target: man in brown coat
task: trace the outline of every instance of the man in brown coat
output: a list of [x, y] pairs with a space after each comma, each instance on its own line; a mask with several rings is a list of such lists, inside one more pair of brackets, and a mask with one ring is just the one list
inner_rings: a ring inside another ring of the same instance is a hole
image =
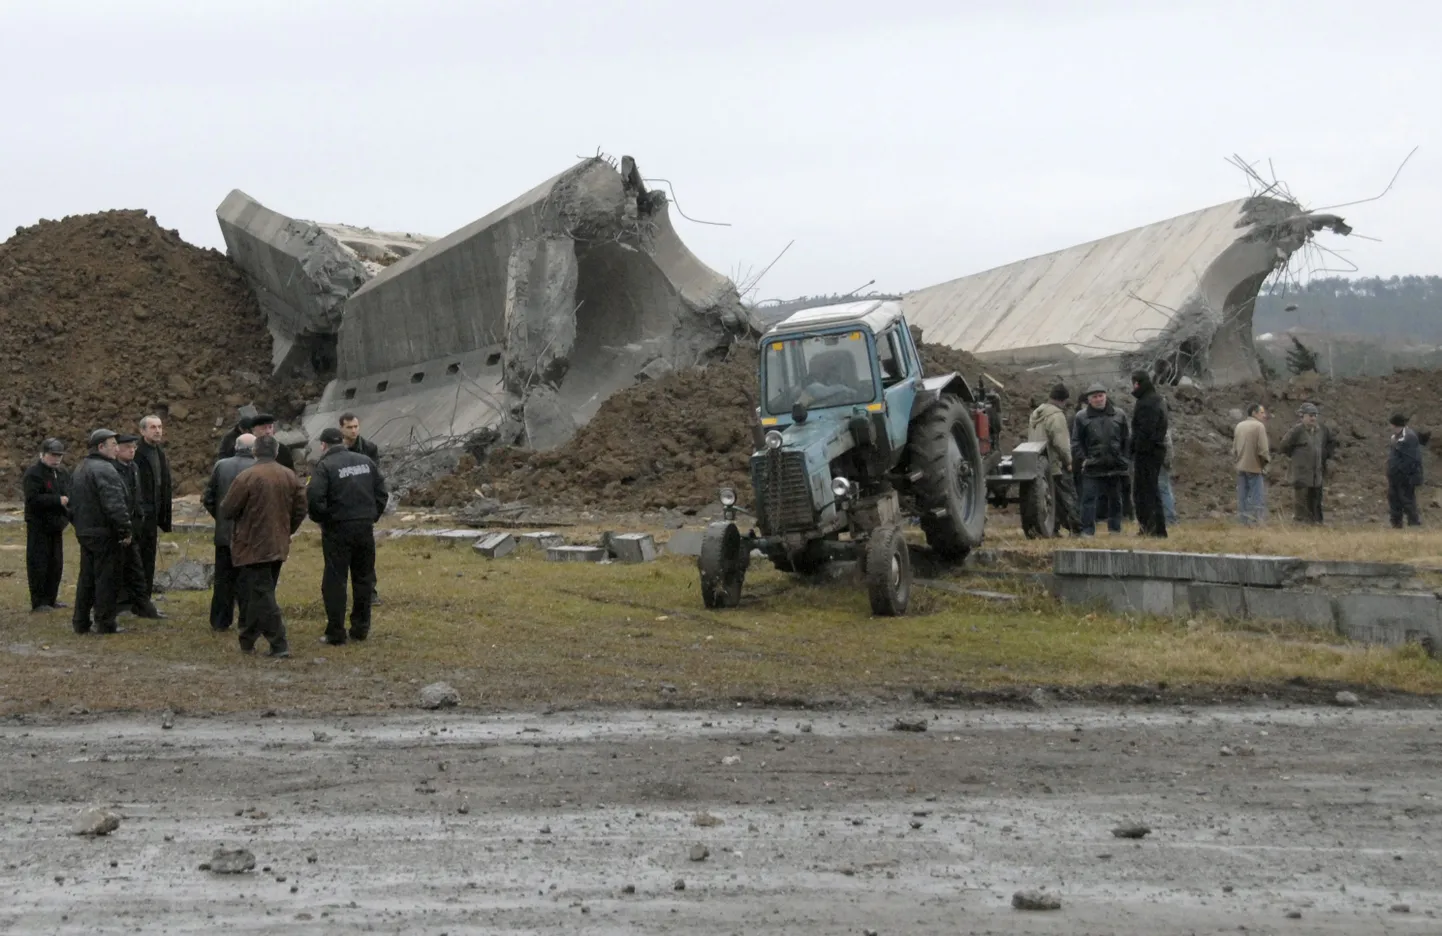
[[276, 462], [279, 444], [273, 436], [264, 436], [255, 441], [256, 464], [238, 474], [220, 506], [220, 516], [232, 523], [231, 559], [238, 572], [238, 589], [244, 614], [239, 639], [242, 652], [252, 653], [258, 636], [268, 640], [270, 657], [286, 657], [290, 655], [284, 622], [274, 594], [280, 566], [288, 557], [291, 536], [298, 530], [307, 513], [305, 488], [293, 471]]
[[1265, 475], [1271, 459], [1269, 439], [1266, 430], [1267, 411], [1261, 404], [1253, 403], [1248, 408], [1246, 418], [1235, 426], [1233, 437], [1233, 453], [1236, 460], [1238, 511], [1241, 524], [1248, 525], [1262, 522], [1266, 515]]

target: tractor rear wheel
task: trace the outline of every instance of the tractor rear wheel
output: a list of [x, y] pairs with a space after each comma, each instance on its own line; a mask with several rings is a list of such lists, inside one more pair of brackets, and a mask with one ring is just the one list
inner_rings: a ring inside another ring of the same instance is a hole
[[966, 402], [954, 396], [945, 396], [912, 423], [908, 448], [910, 466], [924, 474], [913, 486], [927, 543], [945, 560], [959, 561], [981, 543], [984, 533], [987, 491], [982, 457], [970, 409]]
[[865, 560], [865, 572], [871, 608], [876, 616], [898, 616], [906, 614], [912, 583], [912, 574], [908, 547], [902, 526], [880, 527], [871, 534], [867, 544]]
[[1055, 488], [1050, 472], [1049, 463], [1043, 458], [1038, 467], [1040, 477], [1020, 483], [1020, 511], [1023, 529], [1027, 538], [1051, 538], [1057, 535], [1057, 518]]
[[746, 570], [749, 563], [749, 554], [734, 523], [720, 521], [709, 524], [704, 533], [698, 563], [702, 596], [705, 608], [735, 608], [739, 603]]

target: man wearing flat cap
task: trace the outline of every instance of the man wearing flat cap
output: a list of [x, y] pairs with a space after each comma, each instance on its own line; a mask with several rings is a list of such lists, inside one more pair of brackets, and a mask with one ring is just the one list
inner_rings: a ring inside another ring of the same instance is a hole
[[107, 429], [96, 429], [89, 436], [89, 452], [72, 474], [69, 508], [81, 554], [72, 624], [76, 633], [89, 633], [93, 627], [99, 634], [117, 633], [117, 604], [122, 576], [122, 549], [133, 542], [133, 530], [124, 484], [115, 464], [118, 447], [116, 433]]
[[[371, 608], [375, 585], [374, 523], [384, 512], [389, 496], [378, 466], [371, 458], [347, 447], [341, 429], [329, 426], [320, 433], [321, 456], [312, 468], [307, 488], [308, 514], [321, 527], [324, 562], [322, 596], [328, 622], [323, 642], [334, 645], [367, 638], [371, 624]], [[349, 636], [346, 631], [347, 577], [353, 591]]]
[[[121, 559], [122, 573], [118, 605], [121, 611], [129, 609], [139, 618], [160, 619], [167, 617], [153, 604], [147, 582], [144, 563], [138, 541], [132, 538], [131, 543], [123, 547]], [[137, 448], [142, 437], [132, 434], [122, 434], [116, 437], [117, 449], [115, 465], [125, 487], [132, 528], [139, 531], [145, 521], [140, 502], [140, 471], [136, 462]]]
[[1073, 463], [1081, 465], [1082, 480], [1080, 529], [1083, 536], [1094, 536], [1100, 501], [1105, 505], [1107, 526], [1111, 533], [1121, 533], [1123, 512], [1123, 481], [1129, 469], [1126, 454], [1129, 450], [1129, 426], [1125, 414], [1111, 401], [1104, 385], [1096, 383], [1088, 387], [1085, 393], [1086, 406], [1076, 415], [1071, 443]]
[[71, 475], [61, 467], [65, 446], [59, 439], [47, 438], [42, 445], [38, 459], [24, 473], [22, 480], [24, 503], [24, 518], [27, 529], [27, 570], [32, 612], [46, 612], [70, 606], [57, 600], [63, 569], [63, 532], [69, 521], [68, 510]]
[[[255, 436], [257, 440], [267, 437], [275, 437], [276, 427], [276, 416], [266, 413], [262, 413], [250, 418], [248, 431]], [[282, 444], [278, 444], [278, 454], [275, 459], [277, 463], [293, 471], [295, 466], [293, 456], [290, 447]]]
[[1294, 520], [1299, 523], [1317, 525], [1323, 522], [1322, 500], [1326, 466], [1335, 449], [1335, 443], [1326, 427], [1320, 424], [1318, 407], [1310, 402], [1302, 405], [1299, 410], [1300, 421], [1281, 440], [1279, 451], [1290, 458], [1289, 479], [1294, 491]]

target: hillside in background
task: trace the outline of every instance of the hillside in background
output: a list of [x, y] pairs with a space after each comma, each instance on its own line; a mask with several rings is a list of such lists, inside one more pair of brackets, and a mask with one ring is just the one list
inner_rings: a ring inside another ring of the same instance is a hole
[[1340, 277], [1316, 278], [1299, 287], [1292, 284], [1271, 283], [1264, 287], [1255, 307], [1254, 328], [1257, 335], [1297, 329], [1312, 333], [1344, 334], [1399, 347], [1442, 344], [1442, 276], [1395, 276], [1348, 279]]

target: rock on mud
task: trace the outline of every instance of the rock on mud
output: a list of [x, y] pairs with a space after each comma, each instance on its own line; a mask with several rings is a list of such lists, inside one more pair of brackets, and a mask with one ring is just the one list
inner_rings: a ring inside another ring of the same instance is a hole
[[928, 725], [924, 718], [913, 719], [897, 718], [890, 729], [895, 731], [916, 732], [923, 732], [927, 731]]
[[1360, 699], [1356, 694], [1349, 691], [1339, 691], [1334, 698], [1335, 704], [1344, 707], [1354, 707], [1360, 704]]
[[700, 862], [705, 860], [710, 856], [709, 848], [703, 844], [696, 844], [691, 846], [689, 853], [689, 859], [694, 862]]
[[80, 812], [72, 821], [71, 828], [73, 834], [89, 836], [102, 836], [107, 835], [116, 830], [120, 824], [120, 815], [110, 810], [99, 807], [89, 807]]
[[431, 710], [458, 706], [460, 702], [459, 693], [447, 683], [439, 682], [424, 686], [420, 692], [420, 707]]
[[1032, 891], [1017, 891], [1012, 898], [1012, 905], [1014, 909], [1030, 911], [1047, 911], [1060, 909], [1061, 903], [1058, 898], [1040, 891], [1030, 890]]
[[255, 868], [256, 862], [254, 855], [249, 850], [241, 848], [231, 849], [220, 847], [215, 849], [211, 859], [202, 868], [216, 874], [237, 874], [249, 872]]
[[1134, 839], [1142, 839], [1152, 831], [1148, 825], [1137, 823], [1120, 825], [1112, 830], [1112, 834], [1117, 838]]

